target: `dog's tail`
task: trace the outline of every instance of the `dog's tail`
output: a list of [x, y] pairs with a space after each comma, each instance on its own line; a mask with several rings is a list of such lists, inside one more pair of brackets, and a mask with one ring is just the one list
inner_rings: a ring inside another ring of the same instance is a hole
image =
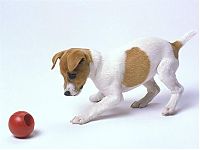
[[185, 43], [189, 41], [192, 37], [196, 35], [196, 32], [195, 31], [191, 31], [185, 34], [180, 38], [174, 42], [172, 43], [170, 43], [173, 49], [175, 57], [178, 59], [178, 54], [180, 49], [184, 44], [185, 46]]

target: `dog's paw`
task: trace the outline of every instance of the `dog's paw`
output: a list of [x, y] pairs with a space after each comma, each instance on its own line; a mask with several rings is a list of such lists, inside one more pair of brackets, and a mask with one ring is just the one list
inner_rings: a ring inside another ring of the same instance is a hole
[[86, 122], [90, 121], [82, 116], [75, 116], [70, 122], [74, 124], [81, 124], [79, 125], [83, 124], [88, 123]]
[[147, 103], [143, 103], [139, 101], [136, 101], [132, 103], [131, 107], [134, 108], [143, 108], [147, 106], [148, 104]]
[[101, 96], [97, 95], [99, 94], [93, 94], [95, 95], [91, 95], [89, 98], [90, 101], [93, 102], [98, 102], [102, 100]]
[[166, 107], [165, 107], [162, 112], [162, 115], [167, 116], [176, 114], [175, 113], [175, 112], [174, 108]]

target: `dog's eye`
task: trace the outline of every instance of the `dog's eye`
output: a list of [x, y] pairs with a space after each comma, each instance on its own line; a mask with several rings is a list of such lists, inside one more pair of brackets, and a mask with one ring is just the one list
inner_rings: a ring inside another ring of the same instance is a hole
[[72, 80], [76, 78], [76, 73], [68, 73], [68, 76], [70, 80]]

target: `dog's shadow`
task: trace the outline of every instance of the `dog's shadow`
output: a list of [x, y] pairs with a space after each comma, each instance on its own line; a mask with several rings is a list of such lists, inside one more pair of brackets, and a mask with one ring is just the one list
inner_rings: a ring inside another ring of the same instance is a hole
[[198, 108], [199, 104], [199, 93], [198, 89], [185, 89], [185, 91], [182, 96], [178, 104], [177, 109], [178, 112], [183, 112], [187, 110], [195, 107], [196, 105]]
[[[132, 108], [130, 107], [134, 100], [127, 99], [118, 106], [106, 112], [95, 119], [92, 121], [95, 121], [107, 119], [123, 117], [130, 115], [135, 115], [138, 113], [145, 113], [147, 114], [153, 111], [161, 114], [161, 112], [163, 108], [167, 103], [168, 102], [170, 97], [170, 93], [166, 93], [166, 92], [164, 93], [160, 93], [147, 107], [143, 108]], [[178, 104], [176, 108], [176, 113], [181, 113], [196, 106], [198, 106], [199, 95], [198, 90], [188, 89], [187, 91], [186, 89]]]
[[160, 104], [158, 103], [152, 103], [147, 106], [148, 107], [142, 108], [132, 108], [130, 107], [132, 103], [132, 101], [127, 101], [125, 102], [124, 102], [123, 106], [119, 106], [110, 110], [110, 111], [103, 114], [98, 117], [99, 118], [94, 119], [94, 121], [96, 121], [104, 119], [118, 118], [123, 117], [130, 115], [135, 115], [138, 111], [138, 113], [142, 111], [143, 110], [148, 109], [148, 110], [152, 109], [159, 108]]

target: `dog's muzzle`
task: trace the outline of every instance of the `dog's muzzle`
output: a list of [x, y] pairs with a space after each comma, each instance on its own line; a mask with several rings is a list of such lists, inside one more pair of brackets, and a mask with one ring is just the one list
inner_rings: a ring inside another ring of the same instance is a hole
[[64, 95], [67, 96], [74, 96], [78, 95], [81, 91], [83, 87], [83, 85], [82, 85], [79, 90], [79, 91], [73, 89], [75, 88], [72, 89], [70, 88], [64, 92]]

